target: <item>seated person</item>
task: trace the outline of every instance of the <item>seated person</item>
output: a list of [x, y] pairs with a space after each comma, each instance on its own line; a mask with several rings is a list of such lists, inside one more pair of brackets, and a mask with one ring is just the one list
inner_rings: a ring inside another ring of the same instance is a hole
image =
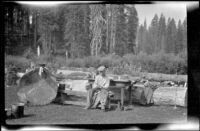
[[[87, 107], [86, 105], [85, 109], [93, 108], [97, 108], [96, 107], [98, 103], [95, 101], [101, 101], [101, 109], [105, 110], [105, 107], [107, 103], [108, 93], [108, 88], [110, 84], [110, 81], [106, 75], [106, 68], [104, 66], [100, 66], [98, 69], [98, 73], [99, 73], [95, 78], [95, 80], [92, 86], [93, 87], [88, 90], [87, 99]], [[95, 96], [93, 95], [97, 92], [100, 91], [99, 93], [101, 94]]]

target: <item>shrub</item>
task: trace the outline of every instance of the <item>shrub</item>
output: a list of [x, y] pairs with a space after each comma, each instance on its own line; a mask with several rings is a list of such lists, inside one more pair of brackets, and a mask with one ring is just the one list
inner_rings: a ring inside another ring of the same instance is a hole
[[186, 61], [187, 61], [187, 50], [185, 49], [181, 51], [178, 55], [178, 56]]
[[[42, 62], [48, 64], [46, 65], [50, 67], [59, 68], [64, 66], [68, 67], [85, 68], [93, 67], [96, 68], [102, 65], [109, 67], [109, 71], [110, 73], [119, 74], [130, 74], [135, 75], [141, 72], [161, 73], [170, 74], [186, 74], [187, 72], [187, 53], [186, 51], [182, 51], [177, 55], [171, 54], [167, 54], [163, 52], [159, 52], [155, 54], [149, 55], [146, 54], [142, 52], [136, 55], [132, 54], [127, 54], [122, 57], [112, 54], [104, 56], [97, 56], [99, 57], [94, 56], [90, 56], [83, 58], [69, 59], [66, 61], [65, 57], [59, 56], [53, 56], [41, 55], [40, 58], [36, 57], [35, 58], [31, 58], [36, 64]], [[24, 67], [29, 66], [29, 59], [28, 59], [24, 57], [10, 56], [6, 56], [6, 64], [11, 64], [16, 65], [20, 67]]]
[[[101, 57], [100, 65], [101, 63], [101, 65], [105, 65], [107, 67], [112, 67], [117, 64], [116, 60], [120, 61], [120, 57], [113, 55], [108, 55], [104, 57]], [[120, 63], [120, 62], [119, 61], [119, 63]]]
[[84, 57], [85, 67], [90, 68], [88, 67], [92, 67], [96, 68], [99, 67], [101, 64], [101, 60], [100, 59], [102, 58], [94, 56], [90, 56], [85, 58]]
[[78, 58], [76, 59], [70, 59], [70, 60], [65, 63], [67, 63], [69, 67], [75, 67], [80, 68], [81, 67], [85, 67], [85, 64], [83, 59]]
[[62, 67], [66, 65], [66, 58], [61, 56], [56, 56], [54, 59], [54, 63], [53, 63], [55, 67], [59, 66], [57, 67]]
[[142, 71], [143, 72], [153, 72], [171, 74], [186, 74], [187, 72], [187, 57], [186, 52], [182, 51], [181, 54], [177, 55], [171, 54], [167, 54], [163, 52], [159, 52], [155, 54], [150, 55], [144, 54], [146, 53], [141, 52], [137, 55], [129, 54], [126, 55], [122, 58], [129, 63], [130, 63], [129, 70], [132, 74]]
[[37, 56], [31, 48], [29, 48], [25, 50], [23, 54], [23, 58], [24, 57], [28, 59], [36, 59]]
[[31, 60], [33, 61], [37, 64], [45, 63], [43, 64], [53, 63], [54, 56], [53, 58], [53, 56], [42, 54], [44, 55], [40, 55], [39, 57], [35, 57], [35, 58]]
[[19, 56], [15, 56], [7, 55], [5, 58], [5, 66], [9, 66], [12, 65], [18, 67], [16, 68], [21, 68], [21, 71], [26, 71], [24, 70], [30, 66], [30, 60], [29, 60], [26, 58]]

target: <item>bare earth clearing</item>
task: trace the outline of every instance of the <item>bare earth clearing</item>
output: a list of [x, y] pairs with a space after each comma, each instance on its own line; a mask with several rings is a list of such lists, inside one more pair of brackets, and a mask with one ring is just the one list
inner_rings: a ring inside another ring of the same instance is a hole
[[[132, 110], [124, 111], [117, 111], [114, 109], [110, 111], [106, 112], [102, 112], [101, 110], [84, 110], [83, 107], [70, 105], [61, 105], [53, 103], [45, 106], [34, 106], [25, 107], [24, 114], [26, 115], [22, 118], [18, 119], [7, 119], [6, 122], [8, 125], [17, 124], [73, 124], [102, 124], [127, 123], [131, 124], [136, 123], [174, 123], [178, 122], [179, 123], [183, 123], [187, 121], [187, 108], [177, 107], [177, 109], [174, 109], [173, 106], [149, 106], [147, 107], [138, 105], [134, 105], [134, 107]], [[18, 100], [16, 93], [16, 88], [14, 87], [9, 87], [5, 88], [5, 107], [9, 107], [13, 104], [15, 104]], [[112, 106], [115, 108], [115, 105]]]

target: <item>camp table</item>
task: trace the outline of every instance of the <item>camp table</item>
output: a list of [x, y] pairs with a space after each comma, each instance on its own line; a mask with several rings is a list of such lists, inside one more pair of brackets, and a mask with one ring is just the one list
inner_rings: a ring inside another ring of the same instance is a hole
[[[112, 89], [116, 89], [116, 88], [120, 89], [120, 100], [118, 104], [118, 107], [123, 110], [124, 108], [124, 102], [125, 90], [128, 90], [129, 101], [129, 105], [132, 105], [132, 91], [131, 93], [132, 87], [132, 82], [129, 80], [115, 80], [111, 79], [110, 81], [110, 85], [109, 88], [112, 92]], [[61, 99], [61, 103], [70, 104], [68, 103], [72, 104], [71, 103], [75, 104], [74, 101], [70, 103], [70, 101], [66, 101], [62, 100], [63, 95], [68, 94], [82, 96], [86, 97], [84, 96], [86, 95], [81, 94], [77, 91], [66, 90], [59, 88], [58, 90], [58, 94]], [[94, 84], [92, 83], [96, 80], [92, 79], [87, 79], [90, 84]], [[80, 104], [80, 102], [79, 103], [80, 105], [86, 105], [82, 103]]]
[[[121, 93], [120, 98], [120, 105], [117, 106], [120, 107], [122, 110], [124, 107], [124, 97], [125, 93], [124, 91], [125, 89], [128, 90], [129, 96], [129, 105], [132, 105], [132, 90], [131, 92], [132, 88], [132, 82], [129, 80], [117, 80], [119, 79], [115, 80], [111, 79], [110, 81], [110, 85], [109, 88], [112, 92], [112, 89], [120, 88], [120, 95]], [[89, 83], [93, 83], [94, 81], [94, 79], [88, 79]]]

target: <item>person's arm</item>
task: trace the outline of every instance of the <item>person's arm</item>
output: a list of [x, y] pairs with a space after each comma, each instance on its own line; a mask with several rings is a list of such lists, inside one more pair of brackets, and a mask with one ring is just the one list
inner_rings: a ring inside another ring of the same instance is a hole
[[93, 88], [97, 88], [98, 86], [98, 75], [97, 77], [96, 75], [95, 80], [93, 84]]
[[103, 88], [107, 89], [110, 85], [110, 79], [107, 78], [106, 82]]

